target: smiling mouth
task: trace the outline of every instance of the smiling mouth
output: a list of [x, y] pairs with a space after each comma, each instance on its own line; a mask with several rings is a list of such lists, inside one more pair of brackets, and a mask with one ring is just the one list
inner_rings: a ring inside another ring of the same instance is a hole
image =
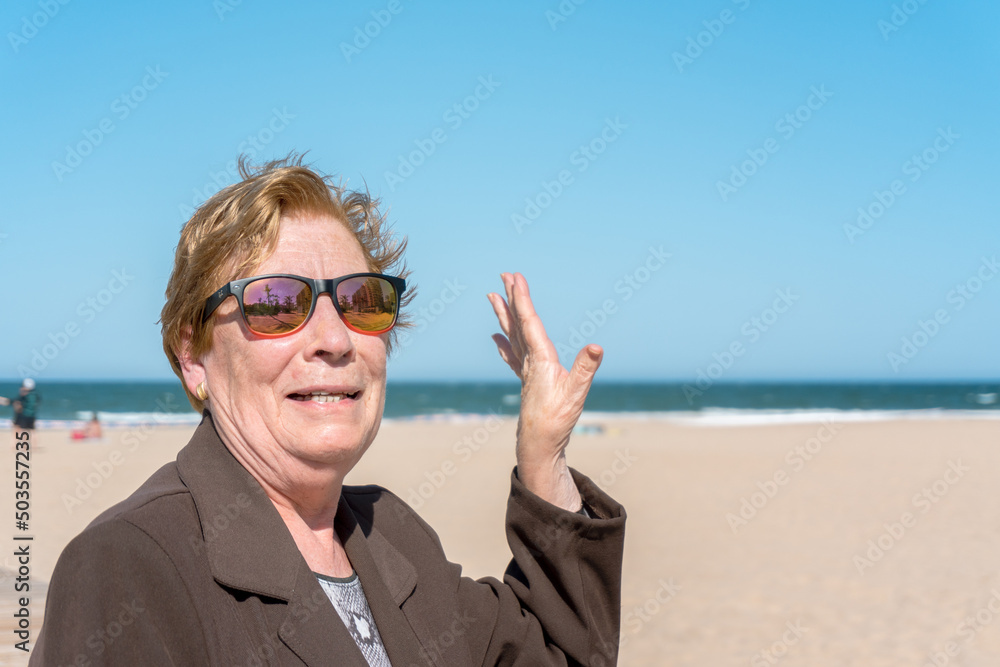
[[330, 403], [339, 402], [345, 398], [354, 400], [359, 396], [360, 391], [352, 393], [333, 393], [321, 391], [316, 391], [305, 394], [294, 393], [289, 395], [290, 399], [305, 402]]

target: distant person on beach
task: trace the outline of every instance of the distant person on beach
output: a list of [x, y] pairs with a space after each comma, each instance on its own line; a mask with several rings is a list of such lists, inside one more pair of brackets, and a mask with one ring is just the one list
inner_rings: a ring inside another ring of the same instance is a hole
[[585, 345], [567, 371], [534, 309], [524, 276], [502, 272], [503, 294], [487, 295], [503, 333], [492, 336], [500, 355], [522, 382], [514, 468], [509, 474], [506, 532], [513, 559], [502, 578], [470, 579], [448, 560], [436, 532], [401, 499], [381, 486], [346, 486], [342, 483], [376, 438], [384, 411], [387, 359], [395, 340], [395, 327], [409, 326], [404, 245], [385, 225], [385, 216], [366, 192], [350, 192], [293, 158], [252, 169], [240, 160], [242, 181], [223, 189], [202, 205], [182, 230], [162, 314], [164, 351], [203, 420], [186, 447], [127, 499], [103, 513], [65, 548], [50, 581], [43, 626], [29, 665], [332, 665], [354, 667], [430, 665], [614, 665], [618, 659], [624, 508], [567, 463], [566, 449], [604, 352], [598, 345]]
[[34, 443], [33, 434], [35, 425], [39, 396], [35, 390], [36, 386], [35, 380], [29, 377], [23, 380], [22, 385], [17, 396], [11, 397], [0, 397], [0, 405], [7, 406], [12, 406], [14, 414], [13, 424], [15, 433], [28, 431], [30, 441]]
[[75, 440], [98, 439], [102, 438], [102, 430], [97, 412], [94, 412], [91, 419], [83, 429], [75, 430], [71, 432], [71, 438]]

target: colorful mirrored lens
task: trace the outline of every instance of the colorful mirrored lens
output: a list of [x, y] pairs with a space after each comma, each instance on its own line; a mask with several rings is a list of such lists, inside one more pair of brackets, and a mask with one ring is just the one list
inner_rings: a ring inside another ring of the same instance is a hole
[[312, 301], [312, 291], [308, 285], [296, 279], [280, 277], [276, 278], [266, 278], [252, 282], [246, 286], [243, 297], [244, 308], [249, 328], [256, 333], [267, 335], [284, 334], [295, 330], [307, 319]]
[[353, 329], [365, 333], [380, 333], [389, 329], [394, 325], [398, 309], [398, 296], [392, 284], [384, 279], [369, 276], [352, 278], [341, 282], [337, 288], [337, 302], [345, 320]]
[[[294, 332], [308, 319], [313, 295], [309, 285], [295, 278], [273, 277], [254, 281], [246, 286], [243, 296], [244, 309], [248, 326], [253, 332], [263, 335], [280, 335]], [[395, 323], [398, 311], [398, 296], [392, 283], [384, 279], [370, 276], [363, 276], [342, 281], [338, 284], [336, 299], [340, 312], [349, 327], [362, 333], [379, 334], [391, 329]]]

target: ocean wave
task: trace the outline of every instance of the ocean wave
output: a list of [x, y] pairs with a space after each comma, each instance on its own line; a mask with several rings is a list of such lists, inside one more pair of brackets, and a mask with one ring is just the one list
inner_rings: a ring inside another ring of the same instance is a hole
[[870, 422], [932, 420], [1000, 420], [1000, 410], [961, 410], [939, 409], [899, 410], [863, 410], [813, 409], [791, 410], [719, 409], [710, 408], [701, 411], [619, 412], [583, 412], [580, 423], [591, 423], [616, 420], [663, 421], [692, 426], [761, 426], [787, 424], [801, 424], [831, 422]]
[[427, 422], [434, 423], [461, 424], [481, 422], [485, 420], [498, 418], [502, 420], [509, 419], [513, 420], [517, 419], [517, 415], [505, 415], [497, 412], [483, 413], [463, 413], [452, 411], [433, 413], [416, 415], [385, 417], [381, 420], [383, 424], [396, 424], [423, 423]]
[[[97, 411], [98, 418], [102, 425], [112, 426], [153, 425], [197, 425], [201, 420], [201, 414], [193, 412], [175, 413], [153, 412], [105, 412]], [[89, 421], [93, 413], [89, 411], [76, 412], [78, 419], [82, 422]]]
[[[821, 423], [826, 422], [870, 422], [932, 420], [1000, 420], [1000, 410], [921, 409], [917, 410], [809, 409], [781, 410], [708, 408], [700, 411], [642, 411], [624, 412], [584, 411], [579, 421], [581, 426], [585, 426], [617, 421], [655, 421], [697, 426], [742, 426]], [[384, 418], [382, 423], [419, 423], [423, 422], [457, 424], [480, 422], [491, 417], [514, 420], [517, 415], [507, 415], [451, 412], [388, 418]]]
[[[584, 426], [616, 421], [658, 421], [693, 426], [757, 426], [835, 422], [870, 422], [932, 420], [1000, 420], [1000, 409], [959, 410], [955, 409], [877, 410], [800, 409], [792, 410], [735, 409], [710, 408], [699, 411], [640, 411], [624, 412], [584, 411], [579, 422]], [[201, 420], [201, 415], [193, 412], [184, 413], [130, 412], [123, 413], [97, 412], [102, 427], [113, 429], [141, 426], [196, 426]], [[504, 415], [497, 412], [480, 413], [449, 411], [408, 416], [383, 417], [382, 424], [436, 423], [447, 424], [462, 424], [477, 423], [489, 419], [516, 420], [518, 415]], [[90, 419], [92, 412], [78, 412], [77, 420], [38, 420], [36, 427], [43, 429], [79, 429]], [[0, 419], [0, 429], [12, 428], [11, 419]]]
[[994, 392], [989, 393], [983, 393], [971, 394], [970, 396], [973, 401], [981, 405], [991, 405], [998, 402], [998, 393]]
[[[201, 415], [193, 412], [189, 413], [129, 412], [121, 413], [97, 411], [102, 428], [125, 428], [139, 426], [197, 426], [201, 420]], [[36, 427], [40, 429], [76, 429], [81, 428], [90, 421], [94, 413], [91, 411], [77, 412], [77, 419], [40, 419], [36, 421]], [[0, 419], [0, 429], [12, 427], [12, 419]]]

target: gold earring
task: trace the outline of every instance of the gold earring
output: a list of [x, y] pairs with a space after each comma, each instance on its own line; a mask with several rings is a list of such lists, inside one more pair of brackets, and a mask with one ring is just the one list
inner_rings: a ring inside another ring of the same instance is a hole
[[195, 392], [198, 399], [204, 402], [208, 399], [208, 394], [205, 382], [203, 381], [197, 385]]

